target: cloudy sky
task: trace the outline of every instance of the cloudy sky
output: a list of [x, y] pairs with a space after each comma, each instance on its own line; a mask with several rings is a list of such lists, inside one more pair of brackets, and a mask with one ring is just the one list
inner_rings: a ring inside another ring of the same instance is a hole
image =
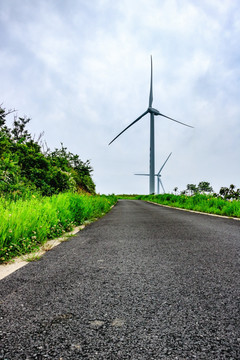
[[[232, 183], [240, 187], [240, 15], [240, 2], [230, 0], [45, 0], [0, 0], [0, 62], [1, 72], [0, 101], [6, 109], [17, 109], [19, 116], [26, 115], [32, 119], [29, 125], [30, 133], [38, 135], [44, 130], [44, 138], [51, 149], [58, 148], [63, 144], [72, 152], [79, 155], [83, 162], [90, 158], [97, 193], [149, 193], [149, 177], [133, 176], [138, 172], [149, 172], [149, 115], [143, 118], [108, 147], [109, 142], [148, 108], [150, 73], [150, 55], [153, 55], [153, 106], [164, 114], [191, 125], [195, 128], [188, 128], [161, 117], [155, 117], [155, 166], [157, 172], [171, 151], [172, 155], [162, 171], [162, 179], [166, 192], [172, 192], [174, 187], [184, 190], [189, 183], [210, 182], [215, 191]], [[14, 119], [9, 115], [9, 126]]]

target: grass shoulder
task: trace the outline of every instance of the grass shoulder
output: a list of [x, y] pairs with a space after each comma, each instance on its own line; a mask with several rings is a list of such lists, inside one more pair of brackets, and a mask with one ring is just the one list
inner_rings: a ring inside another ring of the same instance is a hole
[[33, 196], [25, 200], [10, 201], [0, 197], [0, 214], [1, 218], [0, 229], [0, 263], [3, 263], [17, 256], [30, 253], [35, 250], [36, 251], [48, 240], [57, 238], [66, 232], [72, 231], [76, 227], [99, 218], [108, 212], [117, 201], [117, 197], [113, 195], [80, 195], [77, 193], [62, 193], [51, 197]]
[[224, 216], [240, 218], [240, 200], [226, 200], [220, 197], [210, 195], [202, 194], [198, 194], [190, 196], [186, 195], [162, 194], [157, 195], [119, 195], [118, 198], [121, 199], [131, 199], [149, 201], [156, 203], [173, 207], [196, 211], [206, 213]]

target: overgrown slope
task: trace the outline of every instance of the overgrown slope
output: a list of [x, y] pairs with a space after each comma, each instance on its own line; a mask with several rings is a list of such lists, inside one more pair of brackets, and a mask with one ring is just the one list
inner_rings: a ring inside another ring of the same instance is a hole
[[91, 194], [95, 194], [95, 185], [92, 179], [91, 174], [93, 170], [88, 159], [85, 163], [76, 155], [70, 152], [61, 143], [61, 148], [51, 151], [47, 148], [44, 152], [40, 139], [41, 137], [36, 141], [28, 131], [27, 126], [30, 120], [30, 118], [14, 116], [13, 126], [11, 128], [6, 125], [6, 118], [14, 111], [7, 111], [0, 106], [0, 196], [10, 196], [14, 198], [23, 196], [30, 191], [35, 191], [43, 195], [49, 196], [67, 191], [83, 191]]

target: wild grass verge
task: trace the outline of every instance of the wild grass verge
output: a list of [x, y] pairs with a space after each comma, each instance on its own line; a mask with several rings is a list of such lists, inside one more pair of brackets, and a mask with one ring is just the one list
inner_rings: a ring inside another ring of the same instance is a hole
[[[225, 200], [220, 197], [215, 197], [210, 195], [198, 194], [191, 196], [182, 195], [166, 194], [162, 194], [158, 195], [138, 195], [133, 197], [131, 196], [128, 198], [149, 201], [157, 203], [174, 207], [182, 208], [207, 213], [226, 216], [231, 217], [236, 217], [240, 218], [240, 201], [236, 200], [228, 201], [230, 200]], [[119, 198], [127, 198], [126, 196], [122, 197]]]
[[43, 197], [34, 195], [26, 200], [10, 201], [0, 197], [0, 263], [4, 262], [16, 256], [29, 253], [48, 240], [58, 237], [67, 231], [71, 231], [76, 226], [83, 224], [85, 221], [100, 217], [110, 210], [111, 206], [115, 204], [117, 200], [116, 196], [112, 195], [107, 196], [103, 195], [99, 196], [93, 196], [81, 195], [74, 193], [63, 193], [50, 197]]

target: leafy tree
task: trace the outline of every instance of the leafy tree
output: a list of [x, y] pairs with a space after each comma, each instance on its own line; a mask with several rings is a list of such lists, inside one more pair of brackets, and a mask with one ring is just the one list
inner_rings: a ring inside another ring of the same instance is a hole
[[224, 197], [225, 198], [228, 196], [229, 190], [227, 187], [221, 187], [219, 191], [220, 196]]
[[95, 185], [91, 177], [91, 174], [93, 170], [90, 165], [90, 161], [88, 160], [84, 162], [80, 160], [79, 156], [67, 151], [67, 147], [66, 149], [61, 142], [61, 149], [56, 149], [52, 152], [47, 155], [51, 160], [54, 165], [71, 174], [75, 182], [76, 182], [77, 190], [82, 190], [86, 191], [90, 193], [95, 193]]
[[211, 187], [209, 182], [203, 181], [201, 183], [200, 181], [197, 188], [200, 193], [211, 192], [213, 192], [213, 188]]
[[240, 189], [238, 188], [235, 192], [235, 198], [236, 200], [240, 200]]
[[177, 194], [178, 188], [179, 187], [174, 187], [173, 192], [174, 190], [175, 196]]
[[187, 184], [187, 191], [191, 192], [190, 193], [190, 195], [191, 195], [195, 194], [198, 190], [197, 186], [194, 184]]
[[32, 140], [32, 142], [33, 142], [31, 134], [26, 129], [26, 124], [30, 122], [31, 119], [26, 117], [20, 118], [22, 117], [17, 118], [16, 114], [14, 117], [13, 128], [11, 131], [12, 137], [14, 142], [18, 142], [25, 143]]
[[240, 200], [240, 189], [234, 190], [236, 187], [236, 186], [232, 184], [228, 187], [230, 188], [225, 187], [221, 187], [219, 191], [219, 195], [225, 199], [231, 200], [232, 199]]
[[9, 135], [10, 134], [10, 130], [6, 125], [6, 117], [10, 114], [16, 111], [14, 110], [8, 110], [7, 112], [5, 108], [2, 108], [2, 105], [0, 105], [0, 129], [1, 133]]

